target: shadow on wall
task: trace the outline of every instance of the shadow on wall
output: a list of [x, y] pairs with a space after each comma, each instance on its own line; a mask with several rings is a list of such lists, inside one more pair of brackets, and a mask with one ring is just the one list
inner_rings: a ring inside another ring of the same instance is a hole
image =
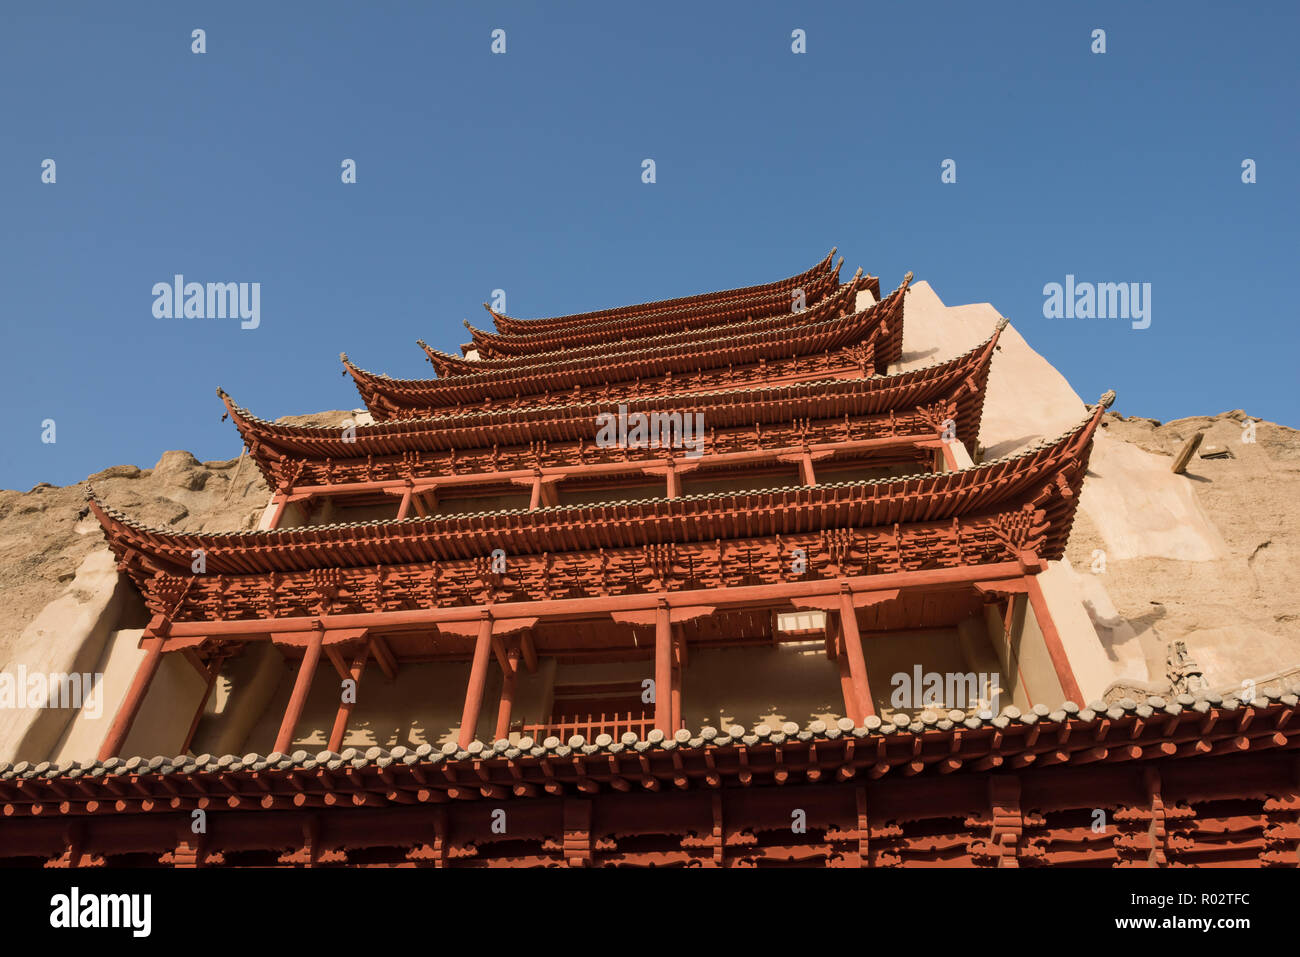
[[683, 717], [687, 728], [696, 729], [705, 725], [724, 727], [736, 724], [749, 729], [761, 723], [777, 726], [787, 720], [805, 728], [812, 720], [834, 721], [845, 713], [836, 664], [825, 656], [823, 640], [788, 643], [770, 647], [708, 648], [693, 650], [683, 678]]
[[[373, 661], [363, 671], [341, 748], [416, 746], [425, 743], [438, 747], [457, 738], [469, 670], [469, 662], [445, 662], [402, 665], [391, 681]], [[291, 696], [298, 661], [286, 659], [271, 642], [258, 642], [226, 664], [219, 682], [221, 694], [215, 694], [197, 732], [192, 750], [217, 754], [267, 753], [272, 750]], [[291, 748], [315, 753], [326, 748], [343, 695], [343, 681], [325, 657], [316, 671], [302, 714], [294, 730]], [[477, 736], [491, 735], [499, 686], [499, 676], [491, 675]]]

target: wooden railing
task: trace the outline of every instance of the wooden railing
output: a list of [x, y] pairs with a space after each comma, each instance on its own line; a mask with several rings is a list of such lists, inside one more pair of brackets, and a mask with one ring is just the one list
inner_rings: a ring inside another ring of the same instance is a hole
[[539, 742], [550, 736], [558, 737], [564, 743], [573, 735], [582, 735], [589, 743], [602, 733], [610, 734], [616, 741], [629, 730], [643, 740], [655, 724], [653, 716], [638, 712], [631, 712], [606, 714], [602, 712], [598, 715], [592, 714], [581, 716], [565, 716], [546, 724], [522, 724], [511, 730], [517, 730]]

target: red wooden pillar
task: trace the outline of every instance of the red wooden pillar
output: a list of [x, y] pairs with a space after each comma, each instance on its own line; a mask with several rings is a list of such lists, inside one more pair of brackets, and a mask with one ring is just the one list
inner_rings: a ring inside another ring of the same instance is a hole
[[682, 713], [682, 694], [683, 672], [685, 661], [684, 637], [681, 633], [681, 625], [674, 629], [674, 650], [672, 664], [671, 708], [670, 717], [671, 725], [674, 732], [683, 726]]
[[492, 651], [492, 620], [485, 612], [480, 620], [479, 626], [458, 738], [458, 745], [464, 749], [474, 738], [484, 696], [490, 656]]
[[655, 726], [666, 735], [671, 735], [675, 729], [672, 727], [673, 669], [673, 643], [670, 610], [666, 601], [661, 600], [655, 611], [656, 640], [655, 645]]
[[839, 629], [834, 637], [835, 656], [840, 679], [841, 689], [847, 716], [853, 721], [855, 727], [862, 727], [864, 716], [860, 711], [856, 689], [847, 658], [843, 630]]
[[1080, 688], [1069, 664], [1068, 658], [1036, 575], [1027, 575], [1025, 579], [1029, 600], [1063, 691], [1067, 699], [1081, 705], [1084, 703]]
[[278, 733], [273, 750], [282, 753], [288, 753], [292, 743], [294, 729], [303, 711], [313, 678], [322, 653], [324, 630], [319, 628], [312, 632], [300, 663], [291, 697]]
[[409, 484], [404, 491], [401, 499], [397, 516], [397, 520], [403, 520], [408, 517], [412, 502], [413, 489]]
[[675, 499], [681, 497], [681, 483], [680, 478], [676, 470], [670, 463], [666, 471], [666, 497], [669, 499]]
[[164, 639], [157, 637], [145, 640], [146, 654], [138, 667], [132, 683], [125, 696], [102, 744], [97, 759], [103, 761], [118, 754], [141, 707], [149, 686], [161, 662]]
[[274, 497], [274, 510], [268, 525], [269, 529], [278, 529], [288, 503], [288, 493], [277, 492]]
[[851, 677], [860, 715], [864, 718], [875, 714], [869, 686], [865, 662], [852, 593], [845, 587], [840, 593], [840, 625]]
[[497, 723], [494, 738], [499, 739], [508, 738], [510, 725], [511, 714], [516, 688], [519, 657], [519, 650], [511, 649], [508, 653], [508, 668], [503, 669], [503, 682], [498, 711]]
[[188, 753], [201, 720], [224, 661], [224, 657], [217, 657], [212, 660], [208, 668], [208, 675], [204, 693], [198, 704], [190, 727], [180, 752]]
[[[351, 712], [355, 705], [355, 701], [350, 702], [341, 700], [327, 745], [327, 750], [336, 752], [340, 750]], [[349, 671], [349, 678], [354, 682], [354, 693], [359, 687], [359, 683], [369, 656], [369, 641], [365, 640], [352, 662]]]
[[808, 486], [815, 486], [817, 483], [812, 455], [805, 451], [800, 457], [800, 463], [801, 477], [804, 484]]

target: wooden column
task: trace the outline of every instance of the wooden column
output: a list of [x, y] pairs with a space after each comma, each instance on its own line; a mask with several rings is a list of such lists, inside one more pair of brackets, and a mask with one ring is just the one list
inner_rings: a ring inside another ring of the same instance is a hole
[[408, 517], [412, 501], [413, 492], [412, 487], [408, 485], [404, 490], [397, 515], [397, 520], [402, 520]]
[[494, 738], [498, 740], [508, 738], [513, 702], [516, 690], [518, 667], [520, 654], [518, 650], [511, 648], [507, 654], [508, 665], [503, 671], [503, 682], [498, 711], [497, 721]]
[[666, 470], [666, 497], [669, 499], [675, 499], [681, 496], [681, 483], [680, 478], [676, 470], [671, 464]]
[[274, 745], [273, 750], [287, 754], [291, 748], [294, 729], [303, 711], [313, 678], [322, 653], [324, 630], [318, 628], [311, 633], [300, 664], [291, 696]]
[[288, 495], [285, 493], [277, 493], [274, 497], [274, 509], [268, 525], [269, 530], [278, 528], [282, 519], [288, 503]]
[[139, 711], [150, 684], [161, 662], [164, 638], [156, 637], [144, 640], [146, 655], [138, 667], [132, 683], [124, 698], [101, 746], [97, 759], [101, 761], [117, 756]]
[[845, 643], [842, 629], [838, 629], [834, 639], [835, 655], [846, 714], [854, 723], [854, 727], [862, 727], [864, 716], [860, 710], [856, 689], [846, 656]]
[[865, 662], [852, 593], [846, 588], [840, 592], [840, 628], [845, 647], [852, 682], [860, 715], [864, 718], [875, 714], [869, 686]]
[[683, 669], [685, 661], [684, 637], [681, 632], [681, 626], [673, 627], [674, 649], [672, 665], [671, 708], [670, 717], [671, 725], [674, 732], [683, 726], [682, 715], [682, 695]]
[[1025, 579], [1029, 600], [1066, 699], [1082, 706], [1084, 702], [1080, 688], [1069, 664], [1068, 658], [1036, 575], [1027, 575]]
[[[347, 724], [355, 703], [341, 700], [329, 738], [326, 749], [337, 753], [340, 749], [346, 732]], [[369, 656], [370, 642], [366, 639], [355, 656], [350, 666], [348, 676], [354, 682], [354, 691], [359, 689], [359, 683]]]
[[180, 751], [183, 755], [189, 751], [217, 678], [224, 662], [224, 657], [218, 657], [213, 659], [207, 670], [207, 679], [204, 693], [198, 704], [190, 727]]
[[808, 486], [814, 486], [817, 484], [812, 455], [806, 452], [800, 456], [799, 461], [803, 483]]
[[465, 748], [473, 741], [484, 696], [490, 658], [492, 651], [492, 620], [485, 612], [480, 619], [478, 631], [458, 738], [458, 743], [461, 748]]
[[669, 736], [676, 730], [672, 727], [673, 667], [672, 629], [670, 610], [666, 601], [661, 601], [655, 610], [655, 627], [656, 631], [655, 654], [655, 726]]

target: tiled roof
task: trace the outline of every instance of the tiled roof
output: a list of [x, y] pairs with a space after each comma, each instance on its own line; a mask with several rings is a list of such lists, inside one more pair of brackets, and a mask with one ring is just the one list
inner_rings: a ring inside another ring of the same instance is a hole
[[[342, 352], [340, 358], [367, 400], [366, 389], [378, 390], [387, 395], [399, 392], [470, 394], [477, 386], [482, 391], [495, 387], [508, 388], [509, 383], [523, 381], [544, 386], [548, 381], [557, 380], [552, 389], [568, 388], [568, 378], [583, 374], [598, 374], [608, 382], [608, 368], [618, 368], [625, 375], [621, 381], [631, 381], [640, 376], [663, 374], [658, 365], [670, 370], [681, 363], [682, 351], [666, 345], [657, 351], [638, 348], [625, 352], [613, 351], [599, 357], [599, 363], [593, 357], [537, 363], [529, 357], [516, 365], [498, 367], [479, 373], [468, 373], [447, 379], [404, 380], [359, 368]], [[792, 338], [813, 343], [819, 348], [833, 348], [842, 344], [837, 337], [852, 333], [854, 329], [889, 315], [898, 305], [896, 298], [906, 292], [913, 275], [910, 271], [895, 291], [864, 310], [842, 317], [831, 317], [807, 326], [743, 332], [697, 343], [712, 355], [760, 347], [786, 346]]]
[[[792, 312], [788, 303], [780, 313], [759, 318], [708, 325], [696, 323], [671, 331], [649, 335], [619, 336], [616, 330], [606, 330], [590, 344], [551, 348], [539, 348], [500, 358], [469, 360], [434, 349], [422, 340], [416, 340], [436, 368], [440, 365], [453, 367], [461, 374], [507, 369], [513, 365], [546, 363], [595, 356], [606, 357], [615, 346], [626, 351], [726, 338], [732, 336], [812, 324], [827, 319], [830, 312], [845, 308], [846, 314], [856, 311], [855, 301], [858, 290], [868, 285], [860, 268], [851, 280], [799, 312]], [[526, 340], [541, 337], [522, 337], [510, 343], [523, 345]]]
[[[720, 406], [724, 403], [747, 407], [759, 404], [776, 409], [779, 404], [802, 399], [861, 396], [903, 388], [924, 387], [939, 371], [959, 370], [990, 348], [1008, 322], [1002, 318], [988, 338], [963, 354], [911, 370], [856, 379], [830, 379], [778, 385], [760, 385], [638, 400], [626, 399], [628, 411], [670, 411], [674, 408], [696, 411]], [[531, 430], [544, 423], [576, 419], [609, 410], [611, 402], [592, 400], [532, 406], [521, 409], [488, 410], [384, 421], [355, 426], [356, 447], [351, 454], [363, 456], [366, 438], [383, 436], [432, 435], [483, 428], [485, 435], [508, 426]], [[220, 387], [217, 391], [242, 433], [244, 426], [253, 426], [260, 440], [315, 441], [342, 439], [339, 427], [287, 425], [260, 418], [234, 402]], [[456, 449], [472, 447], [461, 441], [455, 444]]]
[[[1108, 721], [1125, 730], [1136, 722], [1173, 721], [1190, 712], [1206, 716], [1211, 710], [1232, 713], [1246, 707], [1261, 709], [1279, 705], [1294, 709], [1300, 699], [1299, 682], [1266, 685], [1249, 701], [1216, 693], [1181, 694], [1171, 698], [1153, 696], [1140, 701], [1128, 697], [1112, 704], [1097, 699], [1084, 707], [1067, 700], [1054, 709], [1040, 703], [1025, 711], [1011, 705], [996, 713], [989, 710], [923, 710], [913, 714], [868, 717], [860, 727], [845, 717], [831, 724], [817, 719], [803, 728], [791, 721], [775, 727], [764, 722], [748, 729], [738, 725], [681, 730], [670, 736], [653, 729], [643, 739], [630, 732], [616, 740], [604, 733], [590, 741], [576, 735], [563, 742], [553, 736], [539, 742], [527, 737], [516, 740], [473, 741], [463, 748], [456, 745], [358, 749], [349, 748], [337, 753], [327, 751], [213, 756], [209, 754], [118, 758], [87, 762], [0, 762], [0, 784], [17, 781], [30, 782], [118, 777], [304, 770], [322, 767], [330, 770], [467, 761], [515, 760], [533, 758], [719, 748], [731, 746], [781, 745], [788, 740], [811, 742], [849, 737], [860, 740], [986, 730], [1006, 731], [1035, 726], [1047, 731], [1064, 728], [1093, 729]], [[1113, 735], [1110, 740], [1122, 743], [1123, 735]], [[1091, 747], [1094, 741], [1086, 739], [1080, 747]], [[1003, 753], [1015, 754], [1010, 746]]]
[[[1090, 425], [1094, 418], [1096, 406], [1092, 406], [1087, 418], [1054, 439], [1041, 441], [1023, 450], [953, 472], [915, 474], [899, 477], [890, 476], [866, 480], [721, 492], [704, 492], [672, 498], [645, 498], [606, 504], [584, 504], [549, 506], [533, 509], [503, 509], [435, 516], [243, 531], [186, 533], [152, 527], [135, 521], [99, 500], [87, 482], [87, 497], [108, 517], [126, 527], [148, 535], [188, 542], [203, 539], [219, 540], [300, 539], [305, 534], [347, 529], [381, 532], [385, 529], [426, 525], [443, 525], [488, 517], [556, 516], [562, 514], [590, 518], [611, 509], [626, 510], [639, 506], [670, 505], [679, 509], [692, 503], [721, 499], [736, 499], [731, 508], [743, 510], [745, 496], [805, 495], [811, 491], [829, 492], [834, 490], [896, 486], [900, 489], [922, 482], [932, 482], [959, 476], [973, 478], [1000, 466], [1013, 464], [1065, 443]], [[1114, 402], [1115, 392], [1109, 391], [1099, 399], [1099, 405], [1107, 408]]]
[[614, 317], [662, 311], [681, 306], [726, 299], [761, 295], [766, 292], [783, 289], [829, 270], [837, 249], [833, 247], [821, 261], [802, 273], [769, 283], [630, 305], [626, 305], [595, 311], [560, 316], [523, 319], [495, 313], [486, 302], [484, 306], [498, 324], [524, 334], [532, 331], [595, 322]]

